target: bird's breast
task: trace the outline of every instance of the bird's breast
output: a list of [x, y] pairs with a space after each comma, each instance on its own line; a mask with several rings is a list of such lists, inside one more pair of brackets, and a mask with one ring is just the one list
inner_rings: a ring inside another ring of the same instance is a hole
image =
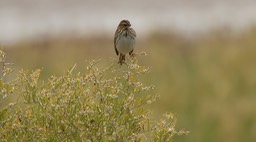
[[123, 54], [126, 54], [133, 50], [135, 42], [135, 40], [131, 35], [130, 37], [128, 33], [124, 33], [123, 35], [119, 37], [118, 41], [116, 46], [118, 51]]

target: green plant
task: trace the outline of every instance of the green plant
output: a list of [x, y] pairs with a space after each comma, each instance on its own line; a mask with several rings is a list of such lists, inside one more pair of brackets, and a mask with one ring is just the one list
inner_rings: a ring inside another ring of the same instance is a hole
[[0, 77], [2, 81], [3, 77], [4, 77], [8, 74], [12, 72], [12, 69], [8, 66], [13, 64], [11, 63], [6, 62], [6, 53], [2, 51], [4, 50], [2, 49], [0, 49], [0, 62], [2, 67], [1, 72], [1, 77]]
[[5, 94], [17, 96], [17, 100], [11, 103], [0, 110], [0, 141], [92, 141], [90, 142], [106, 141], [171, 141], [174, 135], [188, 133], [185, 131], [177, 131], [175, 127], [176, 120], [173, 114], [166, 115], [164, 119], [158, 122], [154, 121], [150, 116], [150, 111], [145, 106], [156, 101], [158, 96], [152, 93], [153, 85], [145, 85], [140, 80], [141, 76], [149, 72], [149, 68], [138, 65], [136, 61], [129, 63], [125, 67], [121, 67], [113, 63], [109, 66], [101, 68], [96, 64], [100, 61], [89, 61], [84, 73], [76, 71], [76, 64], [72, 67], [63, 75], [58, 77], [52, 76], [46, 81], [40, 81], [39, 78], [41, 70], [35, 70], [30, 73], [26, 71], [22, 70], [18, 73], [17, 79], [13, 82], [6, 84], [1, 81], [1, 97], [5, 96]]

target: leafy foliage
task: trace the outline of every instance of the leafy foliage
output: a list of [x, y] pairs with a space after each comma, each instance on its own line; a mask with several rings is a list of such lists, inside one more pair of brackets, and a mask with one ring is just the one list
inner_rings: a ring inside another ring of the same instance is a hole
[[188, 133], [185, 131], [177, 131], [175, 127], [176, 120], [173, 114], [169, 114], [162, 120], [157, 123], [150, 118], [150, 112], [145, 106], [156, 101], [158, 96], [152, 93], [154, 85], [146, 85], [139, 80], [141, 76], [149, 72], [150, 69], [139, 65], [134, 60], [133, 62], [121, 67], [113, 63], [109, 66], [100, 69], [97, 61], [90, 61], [88, 64], [84, 73], [76, 71], [76, 65], [72, 66], [63, 76], [52, 76], [46, 81], [39, 80], [41, 70], [35, 70], [30, 73], [23, 70], [20, 71], [15, 81], [10, 83], [3, 83], [2, 78], [0, 86], [2, 98], [6, 95], [10, 96], [12, 95], [17, 96], [17, 101], [11, 103], [0, 110], [0, 133], [1, 141], [12, 141], [16, 140], [23, 141], [116, 141], [171, 141], [174, 135]]

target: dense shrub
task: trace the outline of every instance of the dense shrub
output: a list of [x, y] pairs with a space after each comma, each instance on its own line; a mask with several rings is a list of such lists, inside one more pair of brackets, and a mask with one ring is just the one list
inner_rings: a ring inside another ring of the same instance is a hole
[[[72, 67], [62, 76], [51, 76], [48, 80], [44, 81], [39, 80], [41, 70], [37, 70], [30, 72], [22, 70], [18, 73], [16, 80], [11, 82], [3, 82], [3, 78], [8, 72], [4, 70], [0, 83], [2, 102], [7, 98], [14, 95], [16, 99], [0, 110], [0, 141], [90, 141], [92, 142], [105, 141], [171, 141], [174, 135], [186, 133], [186, 131], [177, 131], [175, 127], [176, 120], [173, 114], [169, 113], [162, 120], [154, 121], [150, 116], [150, 110], [145, 106], [156, 101], [158, 96], [152, 93], [153, 85], [146, 85], [140, 81], [141, 76], [149, 72], [149, 68], [138, 65], [135, 61], [121, 67], [114, 62], [110, 66], [104, 67], [98, 65], [98, 61], [89, 61], [85, 72], [78, 72], [75, 65]], [[4, 63], [4, 57], [0, 60]]]

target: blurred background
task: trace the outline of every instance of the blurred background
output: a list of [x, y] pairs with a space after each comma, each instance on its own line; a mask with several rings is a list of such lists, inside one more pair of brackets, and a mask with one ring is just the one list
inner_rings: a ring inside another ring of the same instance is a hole
[[154, 117], [158, 118], [163, 113], [170, 111], [176, 114], [178, 119], [177, 128], [185, 128], [190, 131], [189, 135], [174, 138], [176, 142], [218, 142], [222, 141], [229, 142], [251, 142], [256, 141], [256, 13], [256, 1], [252, 0], [142, 0], [119, 1], [115, 0], [104, 1], [89, 0], [0, 0], [0, 44], [7, 53], [7, 61], [15, 63], [13, 67], [16, 71], [22, 68], [32, 70], [43, 69], [41, 80], [47, 79], [51, 74], [58, 75], [63, 74], [65, 69], [77, 63], [80, 70], [84, 70], [85, 60], [100, 59], [107, 61], [117, 57], [114, 52], [113, 41], [114, 33], [119, 22], [123, 19], [128, 19], [137, 33], [136, 52], [146, 51], [148, 56], [139, 57], [139, 64], [152, 67], [151, 73], [144, 78], [145, 82], [151, 83], [156, 86], [155, 93], [161, 95], [159, 102], [153, 105]]

